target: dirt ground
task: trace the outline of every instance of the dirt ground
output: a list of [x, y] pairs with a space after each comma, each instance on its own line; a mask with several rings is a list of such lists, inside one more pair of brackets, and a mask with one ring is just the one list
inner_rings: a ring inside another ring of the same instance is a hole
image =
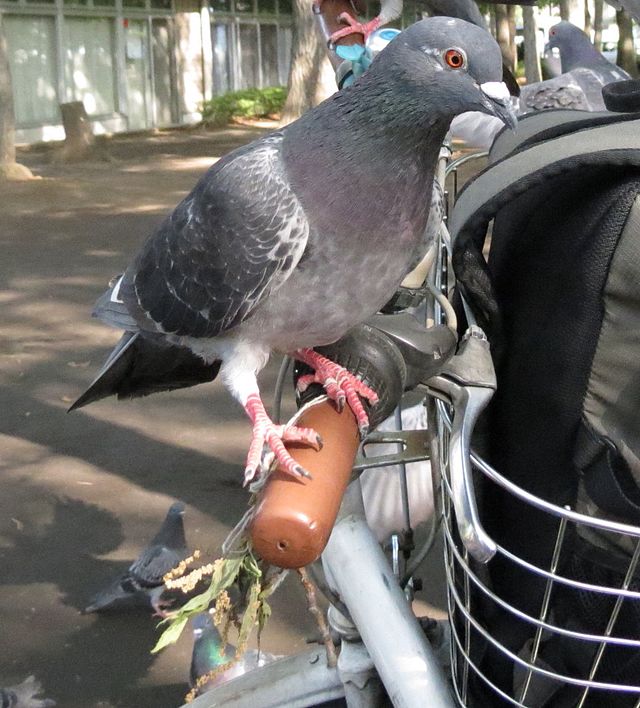
[[[19, 682], [33, 672], [62, 708], [124, 707], [133, 708], [179, 706], [186, 691], [191, 650], [191, 632], [157, 657], [148, 653], [157, 636], [156, 621], [145, 611], [105, 616], [79, 614], [92, 594], [125, 568], [156, 531], [171, 503], [178, 498], [186, 503], [185, 527], [189, 546], [215, 558], [222, 540], [246, 508], [247, 494], [241, 487], [242, 467], [250, 432], [247, 419], [219, 383], [123, 403], [108, 399], [69, 415], [65, 410], [88, 384], [120, 334], [89, 318], [91, 307], [111, 277], [123, 269], [138, 245], [217, 157], [264, 132], [264, 127], [234, 127], [213, 133], [197, 130], [118, 138], [107, 145], [114, 161], [59, 165], [50, 162], [51, 150], [22, 150], [19, 156], [41, 179], [0, 186], [0, 637], [0, 686]], [[263, 637], [263, 649], [276, 653], [296, 652], [315, 631], [299, 587], [291, 578], [273, 599], [273, 617]], [[273, 360], [260, 379], [269, 401], [278, 362]]]

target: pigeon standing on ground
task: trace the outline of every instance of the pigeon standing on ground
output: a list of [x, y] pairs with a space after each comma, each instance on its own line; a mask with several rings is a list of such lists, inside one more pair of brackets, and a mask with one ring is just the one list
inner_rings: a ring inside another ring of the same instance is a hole
[[501, 82], [502, 60], [498, 45], [487, 32], [462, 20], [438, 17], [415, 23], [389, 43], [360, 78], [288, 126], [231, 153], [215, 164], [146, 242], [133, 262], [97, 305], [95, 316], [128, 330], [89, 389], [73, 404], [72, 409], [108, 395], [133, 396], [213, 379], [217, 373], [253, 422], [253, 437], [244, 474], [247, 481], [257, 474], [265, 444], [272, 450], [282, 469], [295, 476], [309, 476], [288, 453], [283, 442], [296, 441], [319, 447], [321, 441], [313, 430], [275, 425], [268, 416], [259, 393], [257, 376], [273, 350], [287, 353], [308, 364], [316, 373], [300, 379], [301, 387], [318, 380], [339, 406], [349, 403], [364, 434], [369, 422], [358, 393], [375, 403], [377, 395], [342, 368], [313, 351], [313, 347], [331, 343], [376, 312], [389, 300], [424, 246], [423, 239], [430, 205], [423, 196], [430, 193], [440, 147], [454, 115], [471, 110], [483, 111], [515, 125], [507, 87]]
[[18, 685], [4, 688], [0, 688], [0, 708], [51, 708], [56, 705], [55, 701], [51, 699], [37, 697], [43, 691], [40, 682], [36, 680], [35, 676], [30, 676]]
[[195, 688], [199, 679], [227, 663], [234, 662], [229, 668], [217, 675], [200, 687], [198, 693], [204, 693], [222, 684], [247, 672], [265, 665], [279, 658], [275, 655], [253, 649], [247, 649], [239, 660], [235, 661], [236, 649], [232, 644], [223, 645], [222, 638], [209, 613], [205, 612], [196, 616], [193, 621], [193, 629], [194, 643], [190, 671], [190, 687]]
[[142, 602], [150, 603], [156, 614], [163, 616], [161, 596], [164, 589], [163, 577], [189, 555], [187, 550], [183, 522], [184, 504], [177, 502], [171, 506], [161, 527], [157, 534], [125, 573], [104, 590], [98, 593], [83, 612], [87, 613], [105, 611]]
[[549, 41], [544, 50], [556, 48], [560, 51], [561, 69], [563, 74], [579, 68], [590, 69], [601, 81], [603, 85], [614, 81], [627, 80], [632, 77], [621, 68], [607, 60], [594, 46], [585, 32], [568, 21], [561, 21], [549, 29]]

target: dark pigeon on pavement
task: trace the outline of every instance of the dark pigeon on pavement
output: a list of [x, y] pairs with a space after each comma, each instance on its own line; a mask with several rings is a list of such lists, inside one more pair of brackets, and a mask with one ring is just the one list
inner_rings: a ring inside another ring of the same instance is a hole
[[123, 575], [94, 597], [83, 612], [88, 613], [115, 610], [140, 604], [151, 605], [157, 615], [163, 616], [161, 596], [164, 589], [163, 577], [189, 555], [186, 544], [183, 521], [184, 504], [177, 502], [171, 506], [159, 531], [149, 544]]
[[[294, 441], [320, 446], [314, 430], [276, 426], [266, 414], [256, 378], [273, 350], [289, 353], [309, 365], [339, 405], [348, 402], [364, 432], [368, 422], [358, 393], [375, 402], [376, 394], [343, 369], [317, 354], [312, 347], [332, 343], [379, 310], [391, 297], [421, 250], [430, 206], [423, 195], [430, 194], [440, 147], [453, 117], [465, 111], [483, 111], [513, 126], [514, 118], [506, 86], [501, 82], [502, 60], [497, 42], [485, 31], [462, 20], [439, 17], [419, 21], [393, 39], [360, 78], [288, 126], [222, 157], [153, 233], [123, 275], [99, 303], [94, 315], [128, 330], [96, 380], [71, 408], [76, 408], [108, 395], [134, 396], [173, 386], [169, 374], [179, 348], [182, 368], [190, 358], [197, 372], [188, 383], [213, 379], [219, 367], [222, 381], [253, 422], [253, 437], [244, 474], [247, 481], [259, 471], [264, 444], [271, 448], [282, 468], [293, 475], [306, 475], [284, 448], [283, 442]], [[157, 352], [153, 360], [163, 380], [154, 382], [147, 360], [149, 347]], [[146, 373], [136, 387], [129, 377], [133, 371]]]
[[600, 80], [602, 85], [615, 81], [626, 80], [632, 78], [626, 71], [607, 60], [594, 46], [585, 32], [568, 21], [561, 21], [549, 29], [549, 41], [544, 50], [558, 48], [560, 55], [562, 75], [579, 68], [590, 69]]
[[42, 692], [42, 688], [40, 682], [32, 675], [19, 684], [14, 686], [3, 688], [0, 687], [0, 708], [51, 708], [56, 705], [55, 701], [51, 699], [38, 697]]

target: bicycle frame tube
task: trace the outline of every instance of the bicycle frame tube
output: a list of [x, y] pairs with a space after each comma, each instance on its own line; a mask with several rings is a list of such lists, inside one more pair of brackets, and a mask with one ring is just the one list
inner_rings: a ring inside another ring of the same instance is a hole
[[328, 583], [345, 604], [393, 704], [405, 708], [450, 708], [455, 704], [437, 660], [394, 575], [385, 556], [365, 520], [360, 482], [356, 479], [347, 489], [338, 519], [322, 557]]

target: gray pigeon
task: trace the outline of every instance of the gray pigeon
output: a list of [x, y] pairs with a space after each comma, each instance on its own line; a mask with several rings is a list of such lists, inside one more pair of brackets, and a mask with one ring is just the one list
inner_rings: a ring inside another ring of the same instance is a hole
[[[506, 86], [501, 82], [502, 62], [498, 45], [487, 32], [462, 20], [438, 17], [416, 23], [393, 39], [359, 79], [286, 127], [225, 156], [206, 173], [191, 192], [148, 239], [130, 266], [98, 303], [95, 315], [128, 330], [89, 389], [73, 404], [73, 409], [108, 395], [132, 396], [213, 379], [219, 367], [222, 381], [244, 408], [254, 425], [245, 474], [247, 481], [258, 471], [264, 444], [269, 446], [284, 470], [296, 476], [306, 474], [287, 452], [282, 441], [321, 444], [314, 431], [273, 425], [262, 403], [256, 377], [273, 350], [290, 353], [314, 369], [316, 378], [339, 404], [346, 399], [364, 430], [368, 422], [358, 392], [375, 402], [376, 394], [343, 369], [313, 351], [313, 347], [331, 343], [385, 305], [422, 249], [433, 177], [441, 144], [453, 115], [471, 110], [484, 111], [513, 126], [514, 118]], [[173, 381], [173, 366], [180, 368]]]
[[629, 74], [619, 67], [609, 61], [594, 47], [586, 33], [568, 21], [561, 21], [549, 29], [549, 41], [544, 50], [557, 48], [560, 53], [562, 75], [579, 68], [590, 69], [599, 78], [602, 86], [613, 81], [627, 80], [631, 78]]
[[21, 683], [13, 687], [0, 688], [0, 708], [51, 708], [56, 705], [55, 701], [51, 699], [37, 697], [43, 691], [40, 682], [36, 680], [35, 676], [30, 676]]
[[184, 504], [177, 502], [171, 506], [159, 531], [149, 544], [123, 575], [94, 597], [83, 612], [88, 613], [112, 610], [141, 603], [150, 604], [158, 616], [163, 616], [161, 596], [164, 589], [163, 576], [189, 555], [186, 545], [183, 522]]
[[258, 668], [279, 658], [278, 656], [252, 649], [246, 650], [240, 659], [235, 662], [236, 648], [230, 644], [223, 645], [222, 638], [209, 613], [205, 612], [196, 616], [193, 621], [193, 629], [194, 643], [190, 671], [190, 686], [195, 689], [198, 679], [226, 664], [233, 661], [233, 665], [218, 674], [199, 689], [198, 693], [204, 693], [223, 683], [239, 676], [253, 669]]

